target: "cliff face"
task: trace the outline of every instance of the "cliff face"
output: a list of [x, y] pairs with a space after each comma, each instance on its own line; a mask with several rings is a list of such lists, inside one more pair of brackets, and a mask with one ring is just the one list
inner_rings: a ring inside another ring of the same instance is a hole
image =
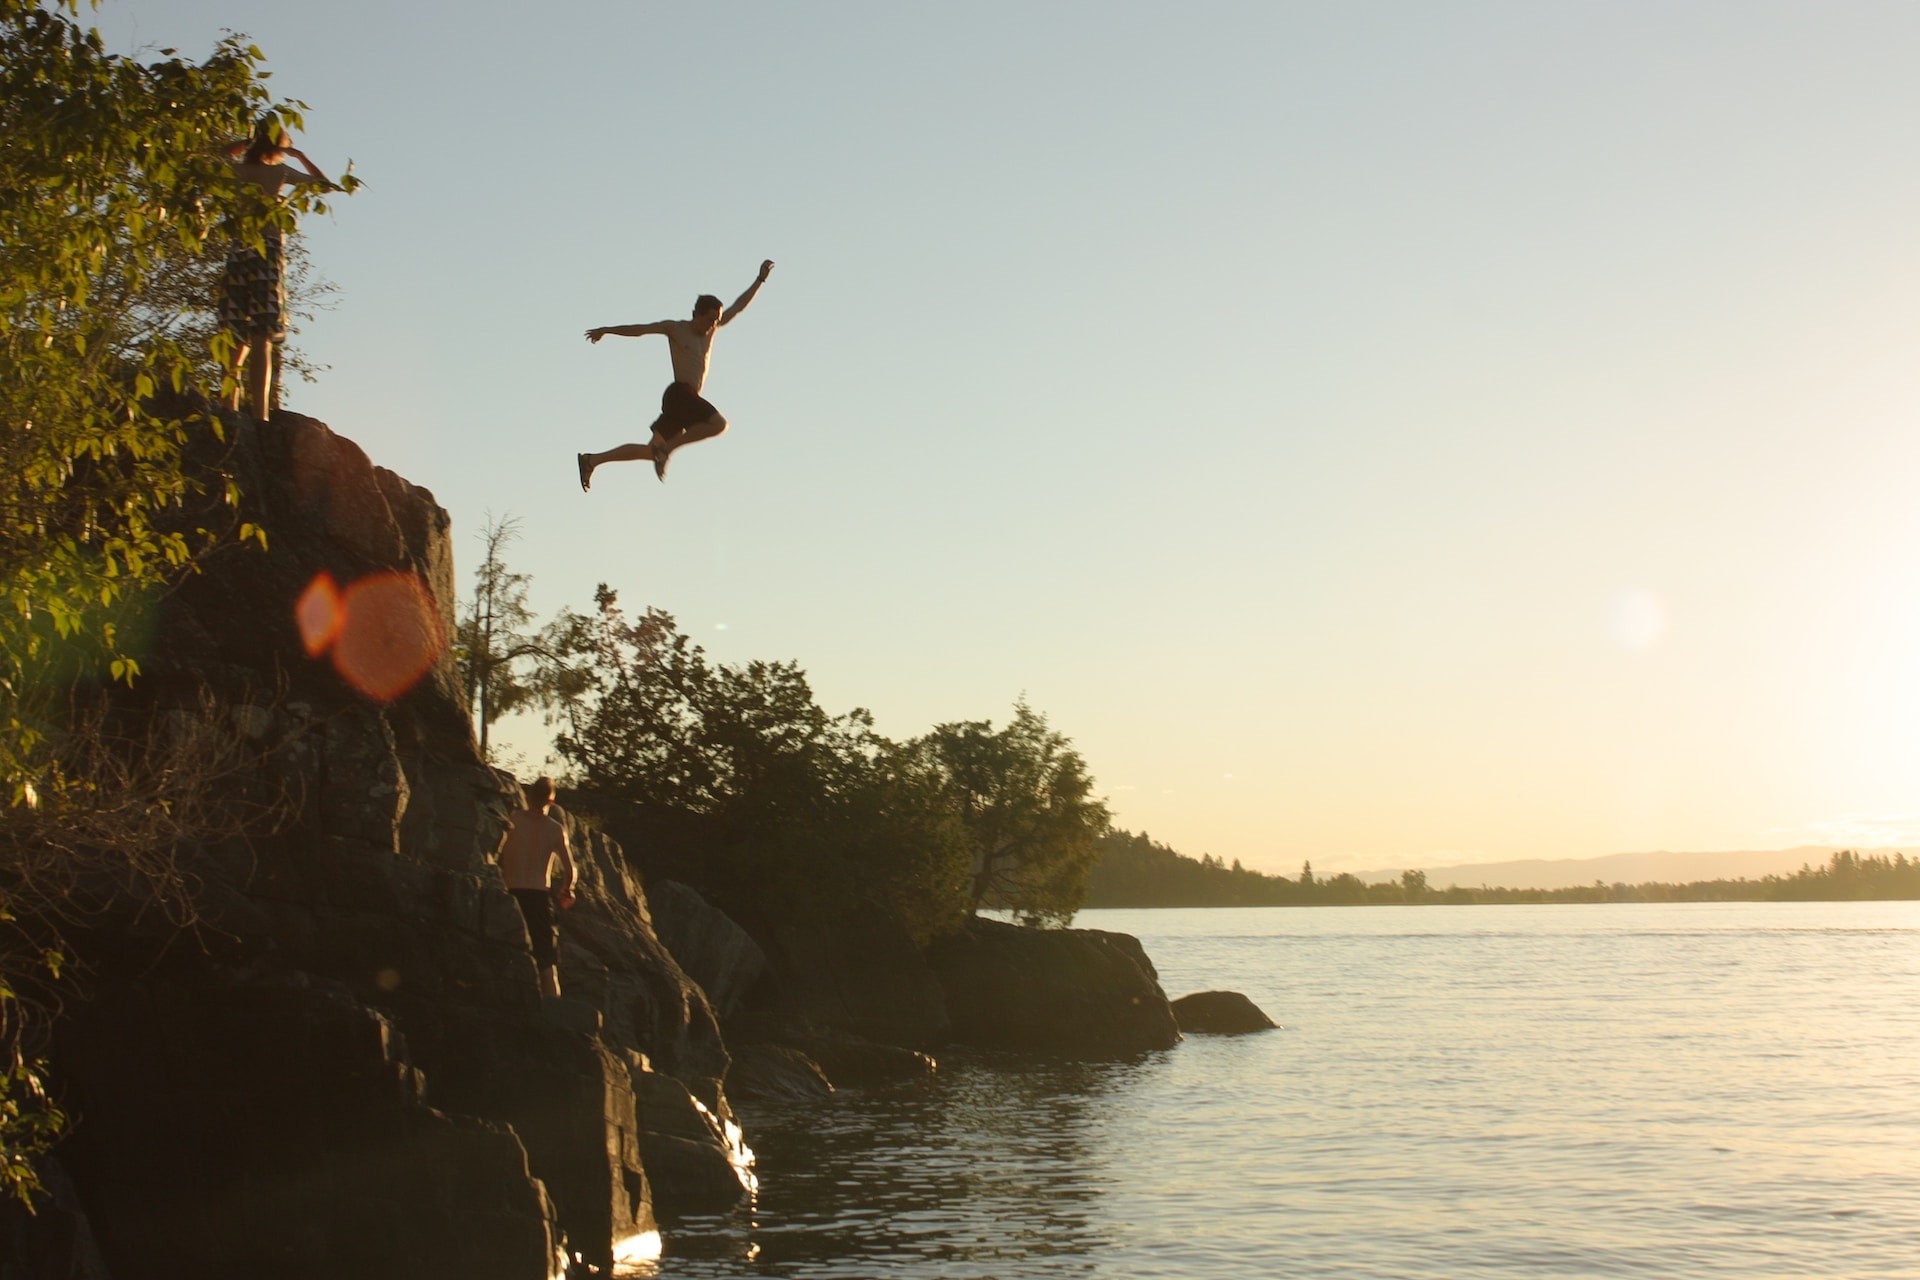
[[[727, 1059], [708, 1001], [655, 938], [643, 893], [614, 844], [575, 828], [581, 901], [566, 917], [562, 1002], [542, 1002], [521, 916], [491, 859], [518, 786], [479, 761], [448, 651], [423, 647], [422, 636], [450, 637], [454, 594], [448, 518], [427, 492], [372, 464], [358, 447], [313, 420], [283, 413], [261, 428], [229, 424], [224, 461], [245, 494], [242, 516], [267, 530], [269, 549], [226, 549], [161, 608], [138, 694], [147, 717], [192, 719], [206, 690], [242, 762], [223, 783], [258, 806], [252, 831], [185, 854], [199, 921], [186, 935], [158, 916], [150, 895], [122, 890], [106, 897], [78, 939], [83, 997], [61, 1021], [53, 1063], [76, 1131], [58, 1153], [114, 1276], [535, 1276], [552, 1274], [566, 1254], [603, 1268], [655, 1230], [637, 1096], [679, 1099], [656, 1124], [719, 1133]], [[354, 686], [375, 687], [426, 662], [413, 686], [384, 704]], [[717, 1136], [693, 1160], [702, 1178], [727, 1165]], [[390, 593], [357, 584], [422, 583]]]
[[[610, 805], [599, 819], [646, 855], [636, 864], [606, 835], [568, 820], [579, 871], [576, 906], [561, 921], [561, 1001], [542, 1000], [522, 918], [492, 861], [519, 784], [480, 762], [448, 649], [455, 597], [449, 521], [428, 492], [372, 464], [356, 445], [309, 418], [279, 413], [268, 426], [227, 423], [227, 442], [202, 441], [243, 493], [242, 518], [267, 530], [268, 548], [228, 547], [159, 608], [129, 718], [213, 740], [209, 763], [247, 828], [184, 850], [179, 870], [196, 916], [187, 929], [149, 885], [96, 885], [70, 938], [81, 977], [56, 1029], [52, 1069], [75, 1128], [49, 1177], [68, 1192], [32, 1226], [37, 1238], [92, 1236], [112, 1277], [420, 1277], [529, 1280], [566, 1271], [600, 1273], [656, 1240], [654, 1205], [715, 1208], [738, 1200], [750, 1178], [736, 1168], [724, 1018], [749, 1060], [735, 1079], [768, 1095], [811, 1096], [846, 1078], [927, 1074], [927, 1049], [949, 1042], [1107, 1056], [1161, 1048], [1178, 1037], [1150, 964], [1131, 938], [979, 924], [924, 956], [890, 926], [850, 932], [823, 920], [765, 921], [753, 937], [670, 876], [697, 876], [718, 852], [689, 815], [656, 815], [651, 827]], [[67, 1267], [90, 1250], [56, 1242], [26, 1254]], [[656, 880], [651, 904], [635, 866]]]

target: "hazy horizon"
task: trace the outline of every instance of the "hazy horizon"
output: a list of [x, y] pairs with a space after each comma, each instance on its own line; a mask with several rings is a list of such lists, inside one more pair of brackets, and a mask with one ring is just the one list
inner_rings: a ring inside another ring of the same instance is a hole
[[[1404, 870], [1423, 870], [1434, 888], [1444, 888], [1452, 884], [1520, 889], [1549, 889], [1585, 886], [1599, 879], [1609, 883], [1693, 882], [1726, 879], [1761, 879], [1768, 875], [1789, 875], [1805, 866], [1822, 866], [1841, 846], [1805, 845], [1778, 849], [1750, 850], [1666, 850], [1632, 851], [1577, 858], [1534, 857], [1451, 864], [1411, 864], [1352, 871], [1367, 884], [1398, 878]], [[1844, 846], [1852, 852], [1888, 856], [1905, 850], [1890, 847]]]

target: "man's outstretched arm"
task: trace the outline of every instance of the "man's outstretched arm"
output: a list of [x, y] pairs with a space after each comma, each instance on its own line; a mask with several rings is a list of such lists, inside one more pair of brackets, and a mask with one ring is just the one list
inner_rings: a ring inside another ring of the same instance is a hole
[[755, 280], [732, 305], [724, 311], [719, 321], [720, 326], [728, 323], [748, 306], [761, 286], [767, 279], [774, 265], [772, 260], [764, 260]]
[[651, 334], [665, 334], [673, 321], [662, 321], [649, 324], [640, 324], [616, 326], [606, 326], [589, 329], [584, 333], [590, 343], [598, 343], [604, 336], [643, 336]]

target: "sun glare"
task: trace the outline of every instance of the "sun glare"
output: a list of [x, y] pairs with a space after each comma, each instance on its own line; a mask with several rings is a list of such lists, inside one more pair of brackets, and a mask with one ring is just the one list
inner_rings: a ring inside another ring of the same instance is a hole
[[1608, 611], [1608, 631], [1614, 643], [1623, 650], [1630, 652], [1646, 651], [1658, 644], [1668, 629], [1667, 613], [1661, 600], [1650, 591], [1635, 588], [1619, 591], [1610, 601]]

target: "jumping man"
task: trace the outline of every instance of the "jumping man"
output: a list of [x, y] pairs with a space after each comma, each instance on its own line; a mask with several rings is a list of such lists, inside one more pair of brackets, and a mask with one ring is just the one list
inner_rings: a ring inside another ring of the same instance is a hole
[[608, 335], [625, 336], [663, 335], [668, 339], [674, 378], [661, 397], [661, 413], [652, 425], [649, 443], [626, 443], [603, 453], [577, 453], [578, 476], [583, 491], [590, 489], [592, 472], [601, 464], [634, 460], [652, 460], [657, 477], [663, 481], [670, 451], [725, 432], [728, 422], [713, 405], [700, 396], [709, 365], [711, 349], [717, 328], [728, 324], [748, 306], [773, 269], [772, 260], [763, 261], [756, 279], [724, 312], [719, 298], [703, 294], [695, 302], [692, 319], [587, 329], [585, 336], [593, 344]]

